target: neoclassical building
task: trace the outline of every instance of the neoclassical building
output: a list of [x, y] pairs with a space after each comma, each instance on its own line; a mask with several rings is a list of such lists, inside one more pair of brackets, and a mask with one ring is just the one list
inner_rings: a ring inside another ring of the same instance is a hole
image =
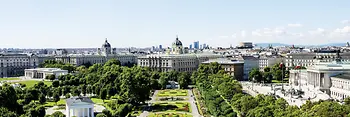
[[302, 86], [304, 86], [319, 90], [327, 94], [333, 98], [338, 99], [342, 99], [350, 96], [350, 88], [349, 90], [350, 84], [350, 74], [349, 76], [350, 70], [350, 63], [346, 62], [342, 62], [338, 59], [337, 61], [331, 62], [320, 62], [308, 67], [307, 69], [301, 70], [290, 70], [290, 76], [289, 81], [290, 85], [296, 89], [301, 89]]
[[65, 63], [67, 63], [78, 66], [88, 63], [94, 64], [98, 63], [102, 64], [106, 62], [111, 59], [116, 59], [120, 61], [122, 65], [135, 64], [137, 63], [137, 56], [132, 54], [117, 54], [115, 48], [111, 49], [111, 45], [106, 39], [104, 43], [102, 44], [101, 48], [98, 48], [98, 54], [96, 55], [91, 55], [77, 54], [63, 55], [59, 56], [55, 56], [55, 60], [57, 61], [61, 61]]
[[94, 117], [94, 102], [89, 98], [88, 97], [76, 96], [77, 97], [73, 97], [66, 99], [66, 116], [69, 117]]
[[210, 59], [222, 58], [224, 56], [222, 55], [214, 54], [210, 53], [192, 54], [185, 54], [182, 43], [177, 37], [175, 41], [172, 44], [172, 48], [170, 48], [166, 54], [153, 54], [144, 56], [140, 56], [139, 55], [137, 64], [140, 66], [144, 67], [148, 67], [154, 70], [162, 71], [163, 72], [170, 71], [175, 70], [173, 71], [187, 72], [191, 72], [197, 70], [197, 69], [202, 62], [207, 61]]
[[297, 65], [306, 67], [311, 66], [318, 62], [318, 61], [331, 62], [335, 60], [336, 58], [340, 58], [340, 61], [350, 61], [350, 53], [329, 52], [325, 53], [317, 52], [310, 52], [308, 53], [294, 53], [287, 55], [285, 59], [285, 63], [286, 67], [290, 67], [297, 66]]
[[32, 68], [36, 68], [39, 64], [39, 59], [43, 59], [33, 54], [0, 54], [0, 78], [6, 77], [10, 77], [24, 75], [24, 70], [27, 69]]

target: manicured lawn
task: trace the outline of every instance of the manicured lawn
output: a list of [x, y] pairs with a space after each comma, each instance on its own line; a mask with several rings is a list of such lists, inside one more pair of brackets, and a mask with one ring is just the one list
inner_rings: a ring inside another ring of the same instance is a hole
[[[48, 101], [43, 105], [46, 107], [52, 107], [56, 105], [56, 102], [48, 102]], [[65, 105], [66, 104], [65, 99], [60, 99], [57, 103], [57, 105]]]
[[186, 114], [178, 113], [150, 113], [148, 117], [194, 117], [190, 114]]
[[104, 103], [102, 99], [96, 98], [91, 98], [92, 101], [96, 104], [102, 104], [110, 102], [112, 100], [108, 100], [106, 99], [105, 98]]
[[20, 78], [0, 78], [0, 81], [13, 80], [20, 80]]
[[191, 112], [191, 108], [189, 103], [187, 102], [157, 102], [153, 104], [151, 108], [152, 108], [152, 111], [157, 112], [161, 111], [164, 112], [162, 111], [169, 112], [167, 111], [173, 112], [180, 111], [187, 112]]
[[[27, 87], [32, 87], [39, 82], [41, 81], [35, 80], [26, 80], [24, 81], [14, 82], [12, 83], [16, 83], [25, 84], [26, 86]], [[52, 84], [52, 82], [50, 81], [43, 81], [45, 85], [46, 83], [47, 86], [51, 86]]]
[[[272, 80], [272, 83], [282, 83], [280, 80]], [[283, 81], [283, 83], [287, 83], [289, 82], [289, 78], [285, 78]]]
[[157, 95], [159, 97], [166, 97], [181, 96], [187, 96], [188, 94], [187, 90], [184, 90], [177, 89], [173, 90], [160, 90]]

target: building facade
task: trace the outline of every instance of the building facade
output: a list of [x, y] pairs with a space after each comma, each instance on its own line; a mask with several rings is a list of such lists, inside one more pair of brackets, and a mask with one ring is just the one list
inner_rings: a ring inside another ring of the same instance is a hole
[[170, 71], [175, 70], [173, 71], [186, 72], [191, 72], [197, 70], [197, 69], [202, 62], [210, 60], [208, 59], [222, 58], [222, 55], [208, 54], [179, 54], [175, 55], [169, 54], [156, 54], [154, 55], [150, 55], [142, 56], [138, 57], [138, 65], [144, 67], [148, 67], [154, 70], [162, 71], [163, 72]]
[[89, 63], [92, 64], [98, 64], [96, 63], [102, 64], [106, 62], [111, 59], [116, 59], [120, 61], [122, 65], [136, 64], [137, 62], [137, 56], [132, 54], [116, 54], [116, 50], [114, 47], [112, 50], [110, 42], [109, 44], [107, 40], [108, 39], [106, 39], [101, 48], [98, 49], [98, 55], [91, 55], [77, 54], [65, 55], [59, 56], [55, 56], [55, 60], [57, 61], [61, 61], [64, 63], [68, 63], [73, 65], [78, 66]]
[[348, 73], [344, 73], [333, 77], [331, 77], [331, 83], [332, 85], [330, 89], [330, 96], [335, 99], [342, 100], [343, 100], [348, 97], [350, 97], [350, 74]]
[[243, 80], [248, 80], [249, 78], [249, 72], [254, 68], [259, 68], [259, 59], [257, 57], [251, 56], [239, 56], [238, 59], [239, 60], [244, 62], [244, 69], [243, 76]]
[[276, 64], [278, 64], [282, 62], [283, 62], [283, 58], [279, 56], [260, 56], [259, 59], [259, 70], [262, 71], [263, 71], [265, 67], [270, 67]]
[[236, 79], [239, 80], [243, 80], [243, 75], [244, 62], [235, 60], [231, 60], [226, 58], [220, 58], [218, 59], [212, 59], [208, 61], [202, 62], [202, 64], [209, 64], [215, 62], [216, 62], [221, 65], [221, 66], [225, 71], [227, 73], [232, 76]]
[[292, 87], [301, 87], [305, 86], [308, 87], [312, 87], [312, 88], [323, 92], [327, 94], [333, 98], [339, 99], [344, 97], [348, 97], [350, 93], [349, 92], [348, 93], [350, 84], [349, 83], [349, 75], [342, 75], [345, 74], [349, 74], [350, 72], [350, 63], [344, 62], [342, 62], [338, 60], [339, 61], [329, 62], [321, 62], [311, 66], [304, 70], [290, 70], [290, 75], [289, 82]]
[[336, 58], [340, 58], [340, 61], [347, 62], [345, 61], [350, 61], [350, 53], [345, 53], [329, 52], [325, 53], [319, 52], [311, 52], [309, 53], [294, 53], [287, 55], [285, 59], [285, 63], [286, 67], [300, 66], [304, 66], [305, 67], [311, 66], [320, 61], [327, 62], [331, 62], [335, 60]]
[[167, 54], [153, 54], [144, 56], [140, 56], [139, 55], [137, 64], [140, 66], [144, 67], [148, 67], [154, 70], [162, 71], [163, 72], [170, 71], [175, 70], [173, 71], [186, 72], [191, 72], [197, 70], [197, 69], [202, 62], [207, 61], [210, 59], [220, 58], [224, 57], [222, 55], [212, 54], [185, 54], [182, 44], [182, 43], [177, 37], [176, 39], [172, 45], [172, 46], [173, 47], [168, 50]]
[[32, 68], [36, 68], [39, 64], [39, 57], [33, 54], [0, 54], [0, 78], [7, 77], [12, 77], [17, 76], [24, 75], [24, 70], [27, 69]]
[[25, 77], [27, 78], [42, 79], [46, 78], [46, 76], [51, 75], [55, 75], [56, 79], [57, 78], [59, 77], [57, 76], [64, 75], [68, 74], [68, 70], [64, 70], [57, 68], [38, 68], [34, 69], [25, 69]]

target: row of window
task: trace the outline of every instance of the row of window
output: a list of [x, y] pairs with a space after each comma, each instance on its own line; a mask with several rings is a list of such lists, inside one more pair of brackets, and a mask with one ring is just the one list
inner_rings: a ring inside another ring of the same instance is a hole
[[[29, 59], [23, 59], [25, 58], [21, 59], [6, 59], [7, 62], [8, 61], [29, 61]], [[1, 59], [0, 61], [6, 61], [3, 59]]]
[[345, 81], [341, 80], [332, 79], [332, 87], [343, 89], [348, 90], [350, 91], [350, 82], [349, 81]]
[[332, 91], [331, 92], [331, 97], [334, 97], [344, 99], [348, 97], [350, 97], [350, 95], [348, 94], [340, 93]]

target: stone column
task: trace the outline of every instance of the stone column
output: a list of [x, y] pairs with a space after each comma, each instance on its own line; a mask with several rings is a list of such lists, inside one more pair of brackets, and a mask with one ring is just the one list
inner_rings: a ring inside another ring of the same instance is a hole
[[75, 114], [74, 110], [75, 110], [73, 107], [72, 112], [73, 117]]
[[94, 111], [92, 106], [91, 111], [91, 117], [94, 117]]
[[83, 108], [83, 112], [82, 110], [83, 114], [83, 117], [85, 117], [85, 112], [86, 108]]
[[70, 117], [70, 110], [69, 106], [66, 106], [66, 113], [67, 117]]

